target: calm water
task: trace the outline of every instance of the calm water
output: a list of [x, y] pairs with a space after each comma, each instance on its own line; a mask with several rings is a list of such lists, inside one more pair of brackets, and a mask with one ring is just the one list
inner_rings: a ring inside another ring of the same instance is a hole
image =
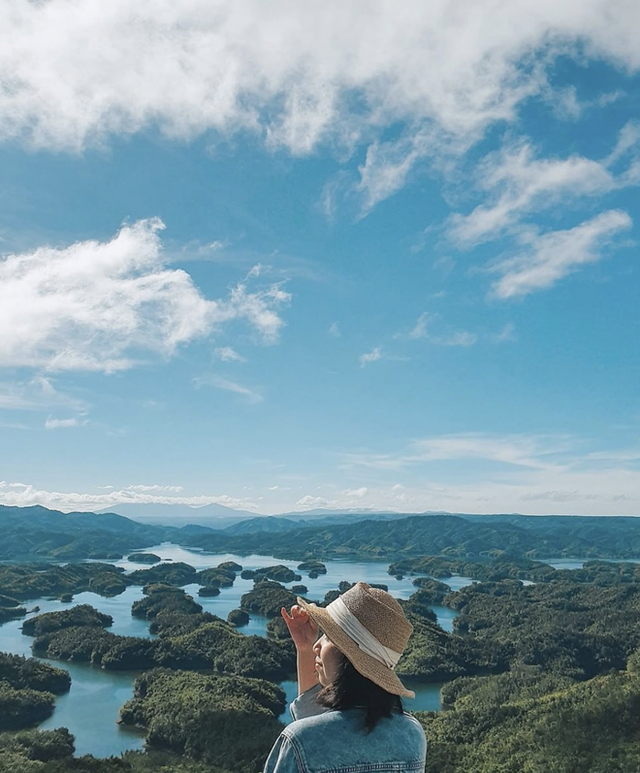
[[[71, 691], [66, 695], [57, 697], [55, 713], [39, 727], [44, 730], [65, 726], [75, 735], [77, 755], [90, 753], [97, 757], [116, 756], [127, 750], [142, 749], [144, 742], [144, 734], [126, 729], [116, 724], [120, 707], [132, 697], [134, 681], [138, 673], [104, 671], [94, 666], [45, 660], [53, 665], [64, 668], [70, 673], [72, 680]], [[326, 561], [327, 574], [311, 580], [303, 571], [301, 583], [308, 587], [308, 598], [319, 601], [342, 580], [386, 584], [395, 597], [406, 600], [416, 589], [410, 576], [400, 581], [387, 574], [388, 562], [342, 561]], [[115, 598], [105, 598], [90, 592], [77, 594], [71, 602], [41, 598], [25, 602], [31, 617], [35, 606], [40, 606], [40, 612], [59, 611], [85, 602], [114, 618], [114, 625], [108, 630], [120, 635], [150, 637], [149, 622], [131, 617], [131, 603], [143, 597], [142, 588], [134, 585]], [[298, 563], [258, 555], [208, 554], [198, 551], [189, 551], [169, 543], [147, 548], [165, 561], [183, 561], [200, 570], [216, 566], [223, 561], [234, 560], [244, 568], [253, 569], [277, 563], [296, 569]], [[238, 576], [233, 587], [221, 589], [221, 595], [211, 598], [197, 597], [198, 585], [189, 585], [184, 587], [206, 610], [223, 618], [232, 610], [239, 607], [241, 596], [253, 587], [253, 580], [244, 580]], [[31, 656], [32, 638], [21, 634], [22, 619], [0, 625], [0, 651]], [[404, 701], [409, 711], [440, 710], [440, 685], [405, 682], [416, 694], [416, 699]], [[245, 634], [266, 635], [267, 618], [252, 614], [249, 623], [240, 629]], [[445, 607], [433, 606], [440, 624], [446, 631], [451, 631], [457, 613]], [[454, 591], [471, 583], [469, 578], [455, 576], [444, 580]], [[297, 682], [288, 681], [281, 684], [290, 702], [297, 694]], [[142, 566], [124, 559], [115, 563], [129, 572]], [[290, 722], [288, 708], [280, 719]]]

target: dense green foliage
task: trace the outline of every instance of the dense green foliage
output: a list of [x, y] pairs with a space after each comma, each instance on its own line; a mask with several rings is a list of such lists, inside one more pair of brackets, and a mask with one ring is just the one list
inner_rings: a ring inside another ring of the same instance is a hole
[[256, 583], [253, 589], [241, 597], [241, 608], [245, 610], [269, 617], [274, 617], [280, 614], [282, 607], [289, 608], [297, 602], [296, 595], [291, 592], [275, 581], [264, 580]]
[[375, 520], [327, 526], [307, 526], [276, 533], [252, 533], [235, 536], [223, 532], [194, 534], [185, 537], [188, 544], [214, 552], [260, 553], [293, 560], [358, 556], [371, 559], [444, 554], [448, 557], [476, 559], [483, 556], [496, 557], [503, 555], [543, 559], [552, 556], [627, 558], [640, 555], [640, 521], [629, 517], [537, 517], [515, 516], [472, 518], [453, 515], [421, 515], [384, 520]]
[[134, 602], [132, 606], [132, 616], [153, 621], [161, 612], [175, 612], [185, 614], [193, 614], [202, 612], [202, 607], [193, 600], [183, 589], [160, 583], [155, 583], [144, 587], [145, 597]]
[[135, 570], [128, 575], [129, 580], [132, 584], [139, 585], [144, 585], [156, 583], [161, 583], [169, 585], [181, 586], [197, 582], [197, 572], [195, 568], [182, 562], [160, 564], [146, 569]]
[[[397, 670], [400, 676], [445, 683], [442, 693], [447, 712], [420, 715], [429, 739], [428, 772], [437, 773], [637, 773], [640, 750], [640, 566], [589, 561], [580, 571], [558, 571], [531, 558], [548, 555], [632, 555], [636, 549], [638, 522], [622, 519], [581, 519], [511, 517], [479, 519], [423, 515], [415, 518], [318, 527], [259, 535], [260, 551], [290, 558], [314, 557], [298, 567], [310, 575], [324, 568], [316, 556], [354, 555], [388, 557], [390, 574], [415, 575], [416, 592], [403, 605], [415, 630]], [[174, 773], [259, 771], [277, 729], [282, 699], [261, 688], [251, 691], [244, 682], [257, 676], [277, 681], [292, 676], [296, 654], [279, 611], [294, 602], [295, 594], [271, 580], [263, 580], [242, 598], [242, 609], [269, 616], [268, 639], [242, 635], [232, 624], [206, 612], [177, 586], [195, 582], [216, 590], [233, 582], [241, 566], [228, 562], [201, 573], [186, 564], [162, 564], [127, 575], [109, 564], [54, 566], [47, 564], [0, 566], [0, 611], [20, 609], [20, 599], [93, 590], [106, 594], [120, 592], [132, 582], [147, 587], [135, 611], [150, 621], [157, 640], [118, 636], [103, 629], [105, 622], [94, 609], [80, 607], [27, 620], [26, 631], [36, 635], [35, 650], [60, 659], [84, 660], [112, 668], [146, 670], [126, 720], [146, 727], [153, 751], [119, 760], [73, 759], [69, 735], [30, 732], [0, 734], [0, 773], [60, 773], [64, 771]], [[14, 727], [33, 725], [52, 712], [54, 684], [68, 688], [68, 678], [37, 670], [49, 668], [32, 660], [0, 658], [0, 716]], [[430, 605], [443, 603], [460, 612], [451, 634], [438, 627]], [[192, 531], [190, 538], [227, 541], [214, 547], [251, 552], [253, 535], [242, 536], [242, 549], [232, 543], [233, 537]], [[455, 574], [482, 581], [455, 593], [434, 578]], [[351, 586], [345, 581], [324, 599], [325, 605]], [[241, 741], [237, 728], [249, 728], [248, 742]], [[537, 584], [524, 587], [520, 579], [532, 580]]]
[[55, 697], [52, 693], [39, 691], [26, 688], [17, 690], [4, 681], [0, 681], [0, 730], [11, 730], [34, 726], [50, 716], [53, 712]]
[[[486, 581], [498, 581], [504, 579], [519, 579], [537, 581], [545, 581], [553, 578], [556, 572], [554, 568], [545, 563], [521, 557], [515, 557], [470, 561], [464, 559], [439, 556], [423, 556], [411, 558], [405, 558], [391, 564], [388, 570], [389, 574], [396, 576], [401, 575], [411, 575], [417, 573], [430, 575], [439, 578], [448, 578], [455, 574]], [[419, 577], [414, 584], [421, 582]]]
[[28, 688], [33, 690], [61, 694], [69, 690], [71, 682], [69, 675], [66, 671], [41, 662], [35, 659], [0, 652], [0, 682], [4, 682], [15, 689], [23, 689]]
[[150, 747], [184, 753], [188, 757], [200, 759], [210, 765], [243, 773], [259, 770], [270, 748], [282, 727], [276, 718], [284, 710], [285, 696], [281, 689], [263, 680], [234, 677], [207, 676], [202, 674], [176, 672], [159, 669], [147, 673], [136, 680], [133, 698], [121, 710], [122, 723], [148, 728], [147, 741]]
[[0, 606], [0, 625], [10, 620], [25, 616], [27, 614], [27, 610], [25, 607], [17, 606], [6, 607]]
[[184, 669], [210, 669], [218, 673], [254, 677], [258, 676], [278, 681], [289, 677], [295, 668], [295, 659], [291, 647], [256, 636], [244, 636], [232, 625], [206, 612], [180, 589], [161, 585], [152, 585], [144, 589], [150, 594], [133, 605], [138, 615], [154, 619], [158, 639], [118, 636], [101, 628], [99, 613], [91, 608], [76, 607], [64, 613], [50, 613], [48, 620], [52, 617], [66, 615], [73, 620], [73, 610], [82, 609], [84, 624], [67, 626], [49, 624], [41, 631], [36, 620], [32, 630], [39, 632], [32, 646], [35, 653], [58, 659], [92, 663], [113, 670], [142, 670], [160, 666]]
[[147, 564], [155, 564], [160, 563], [162, 559], [158, 556], [156, 554], [144, 552], [137, 552], [128, 556], [128, 560], [131, 562]]
[[235, 581], [237, 574], [241, 570], [236, 569], [239, 565], [232, 562], [224, 562], [215, 567], [204, 570], [197, 574], [197, 581], [202, 585], [213, 587], [231, 587]]
[[101, 613], [88, 604], [76, 606], [66, 610], [41, 614], [26, 620], [22, 625], [22, 632], [27, 635], [34, 636], [40, 636], [46, 633], [60, 630], [64, 628], [79, 626], [89, 626], [110, 627], [113, 623], [113, 618], [109, 615]]
[[640, 582], [614, 585], [574, 582], [570, 572], [562, 572], [556, 581], [527, 586], [513, 580], [475, 584], [447, 597], [446, 602], [461, 612], [454, 624], [455, 630], [484, 650], [492, 651], [497, 661], [505, 664], [517, 661], [530, 665], [542, 665], [546, 670], [581, 679], [624, 667], [629, 654], [640, 646]]
[[32, 557], [51, 558], [57, 560], [73, 560], [87, 558], [114, 560], [119, 558], [131, 549], [159, 543], [174, 534], [178, 530], [144, 525], [115, 514], [75, 513], [63, 513], [38, 506], [30, 507], [14, 507], [0, 506], [0, 527], [3, 537], [0, 546], [0, 560], [13, 560]]
[[34, 726], [50, 716], [53, 712], [55, 697], [53, 693], [62, 693], [68, 691], [70, 686], [69, 675], [63, 671], [38, 662], [32, 658], [27, 659], [16, 655], [0, 653], [0, 730], [16, 730]]
[[124, 591], [130, 582], [122, 569], [109, 564], [97, 563], [83, 563], [79, 564], [68, 564], [64, 566], [47, 564], [10, 564], [0, 565], [0, 593], [22, 600], [46, 596], [59, 597], [67, 592], [72, 594], [89, 591], [105, 596], [115, 596]]
[[498, 677], [479, 679], [472, 689], [462, 690], [450, 712], [418, 714], [428, 738], [427, 773], [541, 773], [546, 770], [560, 773], [637, 773], [640, 756], [640, 679], [636, 674], [618, 673], [567, 686], [566, 679], [555, 682], [548, 677], [542, 683], [534, 672], [530, 677], [521, 677], [522, 685], [516, 685]]
[[325, 564], [318, 560], [311, 559], [303, 562], [298, 565], [297, 568], [302, 571], [309, 572], [307, 573], [315, 572], [316, 576], [320, 574], [327, 574], [327, 569]]
[[296, 581], [300, 581], [302, 577], [284, 565], [280, 564], [261, 568], [254, 570], [244, 570], [241, 576], [245, 579], [253, 579], [256, 581], [267, 579], [282, 583], [287, 583]]
[[240, 609], [234, 609], [229, 612], [227, 618], [227, 622], [228, 622], [236, 627], [240, 627], [245, 625], [249, 622], [250, 618], [249, 614], [245, 611]]
[[203, 586], [198, 589], [198, 596], [203, 597], [214, 597], [220, 595], [220, 588], [217, 586]]
[[423, 603], [428, 604], [435, 604], [439, 605], [443, 604], [445, 598], [450, 592], [449, 586], [443, 583], [428, 577], [420, 577], [414, 580], [414, 584], [419, 590], [419, 595], [416, 593], [416, 600], [419, 599]]

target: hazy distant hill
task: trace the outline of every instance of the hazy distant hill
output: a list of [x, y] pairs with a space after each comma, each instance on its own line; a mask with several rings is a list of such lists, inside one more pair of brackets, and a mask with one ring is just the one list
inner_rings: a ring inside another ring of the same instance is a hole
[[218, 530], [244, 519], [256, 517], [256, 512], [238, 510], [215, 503], [199, 507], [193, 507], [181, 504], [122, 503], [98, 512], [114, 512], [138, 522], [167, 526], [181, 527], [187, 525], [199, 525]]
[[392, 519], [368, 520], [331, 525], [300, 525], [287, 531], [248, 533], [233, 535], [227, 531], [216, 534], [193, 535], [187, 539], [190, 545], [213, 551], [252, 552], [274, 555], [281, 558], [332, 557], [351, 555], [386, 557], [401, 555], [447, 555], [465, 557], [507, 554], [543, 558], [562, 556], [574, 557], [631, 558], [640, 557], [640, 519], [629, 517], [539, 516], [519, 516], [466, 518], [454, 515], [427, 515], [407, 517], [396, 515]]
[[0, 559], [4, 560], [32, 556], [65, 560], [80, 558], [106, 558], [115, 557], [133, 548], [146, 546], [171, 538], [175, 530], [138, 523], [120, 515], [112, 513], [99, 514], [87, 512], [65, 513], [40, 506], [19, 508], [0, 505]]

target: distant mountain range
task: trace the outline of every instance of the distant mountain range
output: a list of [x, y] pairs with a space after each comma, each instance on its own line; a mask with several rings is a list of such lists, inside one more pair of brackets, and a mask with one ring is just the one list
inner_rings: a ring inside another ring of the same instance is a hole
[[123, 503], [97, 511], [101, 513], [115, 513], [139, 522], [158, 525], [180, 527], [187, 525], [198, 525], [216, 529], [223, 529], [237, 521], [256, 517], [256, 513], [247, 511], [239, 510], [215, 503], [198, 507], [193, 507], [182, 504]]
[[560, 556], [583, 558], [640, 558], [640, 519], [632, 517], [490, 515], [426, 513], [417, 515], [381, 512], [288, 514], [281, 516], [257, 516], [246, 513], [233, 517], [219, 514], [231, 509], [216, 505], [208, 507], [202, 524], [194, 523], [189, 512], [178, 519], [174, 510], [159, 513], [164, 519], [179, 523], [180, 527], [151, 524], [150, 519], [143, 523], [115, 513], [64, 513], [37, 506], [24, 508], [0, 506], [0, 560], [54, 559], [64, 561], [88, 558], [115, 559], [133, 549], [147, 547], [166, 541], [214, 552], [256, 553], [297, 560], [309, 557], [348, 557], [395, 558], [399, 556], [444, 555], [473, 559], [503, 555], [537, 558]]

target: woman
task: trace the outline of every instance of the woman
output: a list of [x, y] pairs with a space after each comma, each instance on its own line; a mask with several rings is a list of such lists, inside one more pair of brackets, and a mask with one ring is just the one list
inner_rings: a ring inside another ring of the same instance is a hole
[[[426, 742], [421, 725], [411, 716], [403, 712], [400, 696], [414, 697], [414, 693], [404, 687], [393, 670], [408, 641], [412, 628], [398, 603], [390, 594], [360, 582], [324, 609], [299, 598], [289, 613], [281, 610], [297, 649], [298, 696], [290, 706], [294, 722], [286, 727], [276, 742], [266, 762], [265, 773], [347, 773], [404, 773], [421, 773], [425, 768]], [[324, 634], [317, 638], [320, 628]]]

